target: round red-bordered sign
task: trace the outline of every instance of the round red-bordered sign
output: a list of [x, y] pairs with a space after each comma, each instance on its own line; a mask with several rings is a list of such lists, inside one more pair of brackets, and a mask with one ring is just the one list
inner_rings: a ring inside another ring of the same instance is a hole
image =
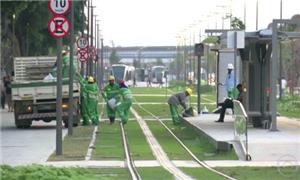
[[88, 47], [88, 39], [86, 37], [82, 36], [78, 38], [77, 43], [77, 47], [81, 48], [79, 49], [84, 49]]
[[82, 49], [78, 50], [78, 57], [79, 61], [84, 62], [88, 59], [88, 54], [87, 49]]
[[72, 6], [72, 1], [70, 0], [49, 0], [48, 3], [48, 7], [53, 14], [58, 15], [62, 15], [69, 11], [71, 6]]
[[55, 38], [62, 38], [67, 35], [69, 34], [71, 28], [71, 24], [69, 20], [66, 17], [62, 16], [56, 16], [52, 18], [51, 18], [48, 23], [48, 30], [49, 30], [51, 35]]

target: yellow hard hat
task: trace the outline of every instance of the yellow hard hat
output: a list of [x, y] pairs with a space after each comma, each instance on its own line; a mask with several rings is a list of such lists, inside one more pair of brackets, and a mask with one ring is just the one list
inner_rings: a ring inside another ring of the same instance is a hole
[[91, 76], [88, 77], [88, 82], [92, 82], [93, 83], [94, 82], [94, 78]]
[[115, 77], [111, 75], [111, 77], [110, 75], [108, 80], [110, 81], [111, 80], [115, 80]]
[[191, 97], [192, 94], [192, 89], [191, 88], [187, 88], [186, 91]]

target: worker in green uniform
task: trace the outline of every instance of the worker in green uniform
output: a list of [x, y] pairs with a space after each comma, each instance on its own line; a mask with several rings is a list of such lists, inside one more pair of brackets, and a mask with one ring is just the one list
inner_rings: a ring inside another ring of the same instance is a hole
[[122, 79], [119, 83], [120, 89], [120, 93], [121, 99], [120, 97], [120, 102], [118, 102], [117, 111], [120, 117], [123, 124], [126, 124], [128, 120], [129, 110], [132, 104], [132, 94], [129, 88], [125, 85], [125, 81], [123, 80]]
[[88, 83], [88, 81], [83, 78], [82, 77], [78, 72], [79, 81], [81, 86], [80, 87], [80, 96], [81, 100], [80, 107], [81, 114], [83, 121], [82, 125], [89, 125], [89, 121], [88, 106], [88, 93], [86, 87], [86, 86]]
[[187, 106], [186, 102], [188, 97], [192, 95], [192, 89], [188, 88], [183, 92], [181, 92], [173, 95], [169, 98], [168, 102], [170, 109], [171, 114], [173, 123], [175, 125], [179, 124], [180, 122], [178, 110], [178, 105], [180, 104], [186, 111], [187, 107]]
[[99, 117], [98, 104], [98, 100], [99, 90], [97, 85], [95, 82], [94, 78], [91, 76], [89, 76], [88, 79], [88, 84], [86, 84], [87, 96], [87, 104], [88, 104], [87, 108], [89, 116], [89, 117], [94, 125], [98, 125], [99, 123]]
[[118, 84], [115, 83], [115, 79], [114, 76], [109, 76], [109, 80], [108, 78], [109, 84], [104, 87], [104, 91], [103, 91], [102, 95], [105, 100], [107, 104], [106, 105], [107, 111], [107, 115], [109, 119], [111, 124], [113, 124], [115, 120], [116, 109], [112, 109], [114, 108], [110, 107], [109, 102], [111, 100], [114, 98], [116, 103], [117, 99], [118, 101], [119, 89], [120, 89]]

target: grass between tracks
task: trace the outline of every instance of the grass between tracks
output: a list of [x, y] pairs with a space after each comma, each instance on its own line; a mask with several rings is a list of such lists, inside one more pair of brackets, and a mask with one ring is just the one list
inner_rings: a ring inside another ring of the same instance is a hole
[[130, 121], [129, 123], [125, 125], [125, 130], [127, 134], [130, 151], [131, 155], [134, 160], [155, 160], [155, 158], [152, 153], [152, 151], [142, 131], [137, 121]]
[[92, 160], [124, 160], [124, 150], [121, 137], [121, 131], [120, 127], [119, 122], [115, 122], [114, 124], [109, 124], [109, 121], [102, 121], [100, 124], [100, 129], [99, 127], [97, 135], [96, 137], [95, 148], [92, 153]]
[[80, 160], [84, 160], [87, 152], [88, 147], [92, 137], [92, 133], [94, 129], [94, 126], [80, 126], [73, 129], [73, 135], [71, 136], [67, 135], [64, 139], [62, 146], [63, 151], [63, 155], [58, 155], [57, 156], [55, 152], [48, 158], [48, 161], [63, 161]]
[[[164, 121], [167, 125], [182, 142], [201, 160], [237, 160], [238, 158], [233, 150], [226, 152], [220, 151], [216, 151], [213, 145], [206, 139], [199, 136], [192, 130], [184, 125], [174, 126], [172, 121]], [[192, 158], [183, 148], [173, 137], [159, 122], [153, 121], [147, 121], [147, 123], [156, 138], [168, 156], [172, 160], [191, 160]]]

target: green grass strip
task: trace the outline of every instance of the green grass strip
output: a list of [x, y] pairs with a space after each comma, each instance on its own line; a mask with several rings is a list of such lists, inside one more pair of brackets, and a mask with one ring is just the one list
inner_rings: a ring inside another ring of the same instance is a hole
[[225, 180], [227, 179], [223, 177], [206, 169], [206, 168], [201, 167], [195, 168], [189, 168], [183, 167], [181, 168], [180, 168], [183, 172], [195, 179], [212, 180]]
[[173, 125], [172, 121], [164, 121], [164, 122], [172, 131], [195, 155], [199, 160], [238, 160], [238, 158], [233, 149], [230, 151], [216, 151], [215, 147], [205, 138], [201, 136], [199, 136], [196, 132], [185, 125], [183, 124], [177, 125]]
[[119, 122], [115, 122], [114, 124], [110, 124], [106, 121], [107, 122], [101, 122], [100, 125], [99, 131], [96, 137], [95, 148], [92, 153], [92, 159], [95, 160], [124, 160], [124, 150], [121, 137], [121, 131], [120, 127]]
[[236, 167], [216, 168], [216, 169], [223, 172], [224, 173], [237, 179], [246, 180], [268, 180], [266, 179], [273, 180], [293, 180], [300, 179], [300, 167], [298, 166], [294, 166], [292, 167]]
[[155, 160], [155, 158], [152, 153], [152, 151], [137, 121], [129, 121], [125, 126], [125, 131], [126, 131], [129, 144], [130, 151], [131, 155], [134, 160]]
[[158, 141], [161, 146], [166, 153], [168, 157], [172, 160], [192, 160], [192, 158], [174, 138], [158, 121], [147, 121], [147, 123], [150, 129], [155, 137]]
[[48, 161], [57, 161], [84, 160], [88, 149], [89, 144], [91, 140], [93, 131], [94, 130], [94, 126], [80, 126], [73, 129], [73, 135], [71, 136], [68, 135], [64, 138], [62, 146], [63, 148], [63, 155], [56, 155], [55, 152], [49, 157]]
[[153, 87], [132, 87], [130, 88], [133, 94], [164, 94], [166, 93], [166, 89], [165, 88]]
[[11, 166], [4, 165], [0, 167], [1, 179], [13, 180], [17, 179], [43, 180], [84, 180], [88, 179], [89, 180], [95, 180], [102, 179], [117, 180], [122, 179], [126, 180], [131, 178], [126, 168], [107, 168], [91, 169], [75, 167], [69, 168], [61, 168], [50, 166], [35, 165], [11, 167]]
[[137, 168], [138, 172], [139, 172], [140, 176], [143, 180], [174, 180], [174, 176], [168, 172], [168, 171], [161, 167], [144, 167], [142, 168]]

